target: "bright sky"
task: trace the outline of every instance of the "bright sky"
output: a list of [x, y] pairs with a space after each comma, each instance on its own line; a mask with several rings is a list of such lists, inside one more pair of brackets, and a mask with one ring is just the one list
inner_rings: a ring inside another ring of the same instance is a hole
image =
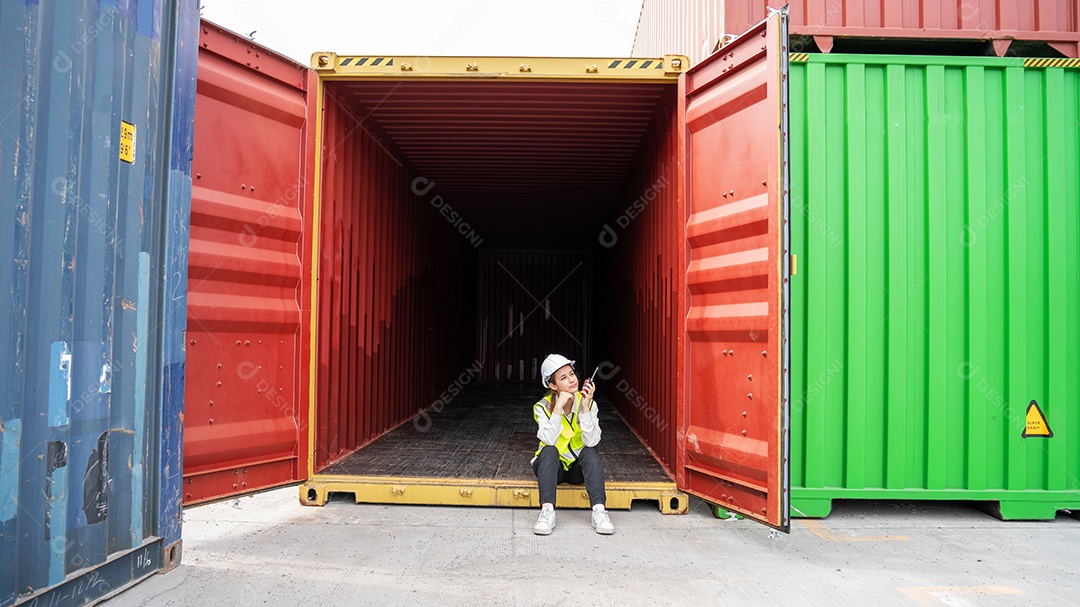
[[326, 0], [311, 3], [292, 0], [202, 0], [202, 17], [246, 36], [254, 32], [254, 41], [306, 65], [315, 51], [331, 51], [343, 54], [451, 55], [473, 56], [554, 56], [621, 57], [630, 55], [642, 0], [363, 0], [358, 1]]

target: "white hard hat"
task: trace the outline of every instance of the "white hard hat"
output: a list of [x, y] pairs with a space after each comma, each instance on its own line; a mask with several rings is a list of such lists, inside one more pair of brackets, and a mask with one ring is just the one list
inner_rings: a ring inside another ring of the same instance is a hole
[[563, 356], [558, 354], [549, 354], [545, 359], [541, 365], [542, 385], [547, 388], [551, 376], [559, 369], [567, 365], [573, 365], [576, 361], [570, 360]]

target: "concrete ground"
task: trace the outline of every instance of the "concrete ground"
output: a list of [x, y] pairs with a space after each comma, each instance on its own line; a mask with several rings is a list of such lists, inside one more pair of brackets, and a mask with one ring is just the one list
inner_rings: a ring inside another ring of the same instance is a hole
[[636, 504], [632, 511], [612, 511], [616, 535], [599, 537], [589, 526], [587, 510], [559, 510], [555, 533], [543, 538], [530, 533], [537, 512], [523, 509], [365, 505], [337, 499], [322, 507], [300, 507], [294, 486], [185, 510], [183, 564], [168, 574], [156, 575], [105, 603], [108, 607], [190, 605], [258, 606], [263, 605], [779, 605], [979, 605], [1072, 605], [1080, 601], [1080, 522], [1063, 513], [1051, 522], [1002, 522], [963, 503], [837, 502], [827, 520], [794, 520], [791, 535], [781, 535], [748, 520], [716, 520], [703, 502], [692, 500], [688, 516], [664, 516], [651, 504]]

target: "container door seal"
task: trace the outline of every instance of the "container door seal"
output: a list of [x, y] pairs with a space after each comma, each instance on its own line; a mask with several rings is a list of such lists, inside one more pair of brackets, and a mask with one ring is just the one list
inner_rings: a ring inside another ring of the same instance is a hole
[[787, 10], [777, 12], [681, 76], [682, 156], [685, 160], [684, 195], [686, 284], [684, 292], [679, 411], [677, 481], [682, 490], [786, 532], [789, 528], [789, 357], [788, 284], [790, 272], [788, 213]]
[[198, 64], [189, 266], [183, 458], [183, 501], [186, 505], [307, 479], [311, 287], [316, 91], [315, 72], [227, 30], [205, 21], [201, 22]]

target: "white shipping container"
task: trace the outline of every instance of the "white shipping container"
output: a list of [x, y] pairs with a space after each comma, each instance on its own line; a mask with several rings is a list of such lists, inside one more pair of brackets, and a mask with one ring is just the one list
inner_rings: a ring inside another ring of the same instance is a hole
[[644, 0], [631, 53], [632, 57], [661, 56], [665, 53], [683, 54], [690, 58], [691, 65], [695, 65], [708, 56], [717, 45], [724, 34], [724, 3], [720, 0]]

